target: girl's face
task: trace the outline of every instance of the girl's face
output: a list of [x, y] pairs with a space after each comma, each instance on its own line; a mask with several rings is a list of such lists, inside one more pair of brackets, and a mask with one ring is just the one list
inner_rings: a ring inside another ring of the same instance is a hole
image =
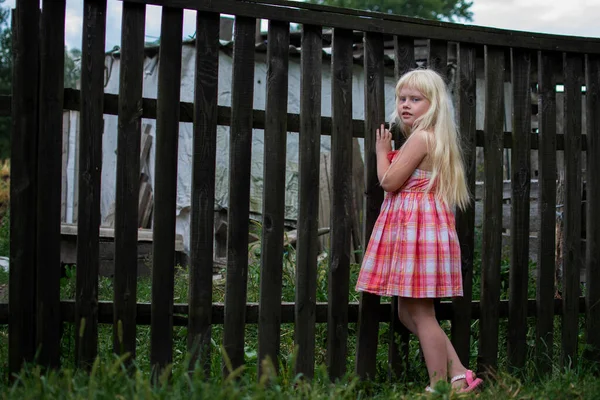
[[429, 100], [426, 99], [421, 92], [415, 89], [407, 87], [403, 87], [400, 91], [397, 101], [398, 114], [403, 123], [410, 127], [412, 127], [415, 121], [422, 116], [429, 110], [430, 104]]

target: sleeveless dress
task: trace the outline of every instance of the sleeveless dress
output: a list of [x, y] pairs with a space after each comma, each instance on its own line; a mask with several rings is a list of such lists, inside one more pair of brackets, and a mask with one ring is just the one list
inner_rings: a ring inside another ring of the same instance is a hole
[[[455, 227], [454, 215], [446, 204], [436, 199], [434, 193], [435, 187], [426, 192], [432, 172], [416, 169], [398, 192], [386, 192], [377, 221], [374, 226], [363, 260], [356, 287], [356, 291], [364, 291], [383, 296], [393, 296], [417, 298], [433, 298], [463, 296], [460, 247]], [[393, 151], [388, 156], [391, 160], [397, 152]]]

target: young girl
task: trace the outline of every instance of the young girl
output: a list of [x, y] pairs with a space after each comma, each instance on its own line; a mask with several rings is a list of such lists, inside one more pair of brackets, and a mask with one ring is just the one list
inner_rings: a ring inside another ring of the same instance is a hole
[[453, 386], [463, 392], [471, 392], [483, 382], [462, 365], [450, 341], [436, 320], [433, 298], [462, 296], [461, 256], [453, 212], [454, 205], [463, 209], [469, 204], [469, 196], [451, 99], [443, 79], [432, 70], [420, 69], [403, 74], [396, 87], [396, 108], [393, 117], [407, 139], [399, 151], [392, 151], [390, 131], [381, 126], [376, 132], [377, 171], [380, 184], [386, 193], [364, 257], [356, 289], [384, 296], [398, 296], [399, 319], [420, 341], [430, 379], [429, 392], [438, 381], [450, 379]]

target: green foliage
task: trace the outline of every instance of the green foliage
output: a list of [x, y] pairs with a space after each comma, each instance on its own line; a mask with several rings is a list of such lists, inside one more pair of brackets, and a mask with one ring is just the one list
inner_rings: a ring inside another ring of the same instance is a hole
[[65, 46], [64, 69], [64, 87], [76, 89], [80, 76], [81, 71], [80, 68], [81, 51], [78, 49], [74, 49], [68, 50]]
[[[9, 22], [10, 14], [10, 9], [4, 5], [5, 0], [0, 0], [0, 95], [10, 95], [12, 91], [12, 58], [11, 54], [12, 44], [12, 34]], [[5, 159], [9, 157], [10, 151], [10, 141], [11, 121], [9, 117], [0, 117], [0, 159]]]
[[332, 6], [357, 9], [422, 18], [435, 20], [452, 21], [471, 21], [473, 14], [470, 10], [473, 1], [465, 0], [308, 0], [309, 3], [328, 5]]

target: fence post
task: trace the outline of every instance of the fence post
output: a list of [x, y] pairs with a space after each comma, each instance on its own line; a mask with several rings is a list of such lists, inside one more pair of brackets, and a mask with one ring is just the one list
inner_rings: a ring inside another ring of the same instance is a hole
[[322, 30], [321, 26], [303, 25], [302, 29], [300, 115], [299, 154], [299, 175], [297, 256], [296, 263], [295, 332], [295, 344], [299, 349], [296, 360], [295, 374], [301, 373], [310, 378], [314, 376], [317, 266], [318, 240], [318, 219], [313, 217], [319, 213], [319, 191], [313, 189], [316, 182], [320, 181], [319, 173], [321, 122], [322, 42]]
[[600, 258], [600, 209], [598, 205], [600, 201], [600, 180], [598, 174], [600, 167], [600, 55], [586, 55], [586, 119], [587, 123], [586, 180], [587, 221], [586, 238], [586, 308], [587, 312], [586, 319], [586, 342], [589, 347], [585, 356], [592, 361], [600, 362], [600, 335], [598, 335], [600, 328], [600, 268], [599, 264]]
[[115, 222], [114, 295], [113, 334], [113, 353], [118, 354], [129, 353], [132, 360], [136, 355], [136, 326], [138, 234], [138, 209], [140, 185], [140, 156], [142, 125], [140, 108], [142, 103], [144, 60], [145, 5], [123, 2], [119, 87], [116, 190], [115, 199]]
[[177, 171], [180, 110], [183, 14], [183, 9], [162, 7], [161, 36], [159, 63], [159, 76], [157, 100], [156, 133], [156, 166], [153, 235], [151, 346], [151, 362], [154, 378], [172, 361], [174, 284], [175, 264], [176, 193], [177, 187]]
[[37, 241], [36, 245], [37, 257], [36, 289], [37, 293], [37, 333], [36, 344], [39, 350], [38, 361], [43, 366], [58, 367], [60, 359], [60, 335], [61, 327], [60, 304], [60, 279], [61, 271], [60, 248], [62, 155], [62, 138], [64, 79], [64, 48], [65, 0], [59, 0], [51, 2], [44, 2], [42, 15], [40, 57], [40, 97], [38, 169], [38, 194], [44, 194], [37, 197]]
[[37, 151], [39, 99], [38, 95], [39, 47], [39, 2], [35, 0], [18, 0], [12, 14], [13, 44], [12, 129], [11, 142], [10, 227], [10, 255], [9, 300], [10, 307], [9, 322], [9, 371], [11, 375], [19, 372], [24, 362], [32, 362], [35, 354], [35, 321], [36, 295], [35, 291], [36, 257], [35, 245], [36, 241], [36, 213], [31, 210], [36, 210], [37, 186]]

